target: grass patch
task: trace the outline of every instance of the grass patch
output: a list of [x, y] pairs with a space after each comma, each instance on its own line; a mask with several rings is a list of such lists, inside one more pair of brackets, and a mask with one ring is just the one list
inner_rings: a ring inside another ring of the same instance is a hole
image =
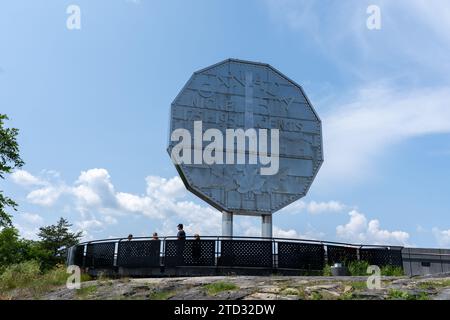
[[175, 292], [173, 291], [157, 291], [152, 293], [147, 297], [151, 300], [167, 300], [175, 295]]
[[58, 286], [64, 285], [69, 277], [64, 266], [63, 265], [59, 265], [55, 268], [44, 273], [41, 272], [39, 263], [35, 261], [27, 261], [22, 263], [8, 266], [0, 276], [0, 293], [5, 294], [6, 295], [14, 290], [19, 292], [24, 296], [30, 296], [34, 298], [40, 298], [45, 293]]
[[435, 288], [439, 288], [450, 287], [450, 279], [447, 279], [442, 281], [438, 280], [422, 282], [421, 281], [418, 285], [418, 287], [424, 289]]
[[40, 274], [40, 264], [36, 261], [29, 261], [25, 262], [8, 266], [0, 276], [0, 292], [4, 292], [18, 288], [22, 288], [27, 286], [38, 278]]
[[345, 292], [347, 293], [343, 293], [338, 299], [339, 300], [351, 300], [355, 298], [352, 292]]
[[97, 292], [97, 288], [98, 289], [96, 285], [91, 285], [82, 287], [81, 288], [76, 290], [76, 294], [79, 298], [84, 299]]
[[388, 299], [407, 300], [428, 300], [429, 298], [428, 294], [424, 292], [422, 292], [416, 295], [408, 293], [408, 292], [395, 289], [391, 289], [388, 294]]
[[365, 281], [353, 281], [355, 282], [350, 282], [349, 285], [353, 287], [356, 290], [363, 290], [367, 289], [367, 282]]
[[90, 275], [86, 273], [82, 273], [80, 277], [81, 282], [86, 282], [91, 281], [93, 280], [91, 276]]
[[280, 295], [286, 296], [291, 295], [299, 295], [300, 293], [301, 292], [297, 289], [293, 288], [286, 288], [280, 292]]
[[388, 265], [381, 268], [381, 275], [386, 276], [404, 276], [404, 270], [400, 267], [396, 266], [392, 266]]
[[[0, 296], [10, 297], [13, 298], [14, 296], [26, 298], [30, 297], [38, 300], [44, 294], [60, 286], [65, 285], [70, 274], [67, 273], [65, 265], [59, 265], [45, 273], [41, 272], [40, 264], [34, 260], [8, 266], [0, 276]], [[89, 281], [92, 279], [86, 274], [81, 274], [81, 282]]]
[[330, 265], [325, 265], [325, 267], [323, 269], [323, 276], [332, 276], [331, 267]]
[[314, 300], [322, 300], [323, 298], [322, 294], [318, 292], [312, 292], [311, 299]]
[[221, 282], [217, 282], [205, 285], [204, 287], [209, 295], [215, 295], [221, 292], [228, 291], [236, 290], [240, 288], [239, 287], [232, 283], [220, 281]]
[[366, 261], [350, 261], [352, 262], [348, 263], [348, 269], [351, 276], [367, 276], [367, 270], [369, 266], [369, 263]]

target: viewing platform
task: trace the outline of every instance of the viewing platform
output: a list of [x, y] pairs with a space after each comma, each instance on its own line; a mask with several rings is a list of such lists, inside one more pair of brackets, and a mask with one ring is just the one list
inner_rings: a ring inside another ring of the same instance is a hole
[[337, 263], [347, 265], [353, 261], [366, 261], [371, 265], [401, 267], [407, 275], [420, 275], [450, 272], [450, 250], [444, 249], [405, 248], [400, 246], [388, 246], [355, 244], [299, 239], [248, 237], [205, 236], [198, 240], [188, 236], [185, 240], [179, 240], [175, 237], [164, 237], [157, 240], [145, 237], [108, 239], [85, 242], [70, 248], [67, 261], [69, 265], [77, 265], [93, 276], [104, 274], [110, 276], [154, 277], [171, 276], [241, 275], [322, 275], [325, 266]]

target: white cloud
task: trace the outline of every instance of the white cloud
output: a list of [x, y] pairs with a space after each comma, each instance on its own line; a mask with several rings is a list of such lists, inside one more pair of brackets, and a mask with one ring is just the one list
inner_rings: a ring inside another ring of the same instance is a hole
[[117, 217], [129, 214], [140, 215], [152, 219], [156, 219], [162, 221], [162, 233], [175, 235], [177, 223], [183, 222], [187, 232], [205, 235], [216, 235], [220, 233], [221, 227], [221, 214], [216, 210], [208, 206], [202, 206], [185, 199], [187, 192], [180, 178], [176, 177], [168, 179], [155, 176], [146, 177], [146, 194], [140, 195], [122, 192], [116, 192], [107, 169], [97, 168], [81, 172], [79, 177], [72, 186], [60, 181], [56, 183], [45, 181], [46, 186], [30, 191], [27, 196], [27, 200], [34, 204], [49, 207], [57, 205], [57, 201], [64, 195], [65, 196], [64, 209], [67, 213], [72, 208], [79, 212], [81, 219], [76, 223], [77, 227], [86, 232], [86, 237], [91, 237], [88, 232], [97, 232], [103, 230], [110, 225], [119, 223]]
[[312, 201], [308, 204], [307, 209], [311, 214], [317, 214], [325, 212], [340, 212], [345, 209], [345, 205], [342, 204], [336, 201], [322, 202], [318, 202]]
[[42, 188], [38, 189], [37, 189], [30, 192], [27, 196], [27, 200], [32, 203], [35, 204], [45, 206], [52, 206], [59, 199], [60, 195], [64, 192], [64, 188], [62, 188], [50, 186]]
[[322, 110], [325, 162], [318, 176], [318, 182], [322, 185], [337, 186], [344, 178], [347, 184], [369, 178], [375, 171], [377, 162], [391, 146], [409, 139], [430, 134], [450, 133], [450, 109], [448, 103], [450, 96], [450, 60], [447, 55], [450, 50], [450, 11], [447, 0], [426, 1], [420, 0], [377, 1], [382, 13], [382, 29], [378, 31], [369, 31], [366, 26], [368, 2], [356, 0], [331, 2], [326, 5], [319, 1], [266, 0], [268, 11], [278, 25], [287, 27], [311, 44], [344, 73], [354, 76], [356, 92], [349, 92], [340, 88], [338, 92], [328, 92], [325, 104], [315, 104]]
[[[285, 229], [280, 227], [276, 225], [273, 225], [273, 236], [276, 238], [302, 239], [309, 240], [323, 240], [326, 234], [318, 231], [309, 224], [308, 224], [305, 232], [299, 232], [293, 228], [289, 228]], [[249, 237], [261, 237], [261, 226], [256, 225], [254, 219], [248, 218], [242, 221], [236, 227], [238, 234], [242, 234]]]
[[78, 221], [76, 224], [79, 229], [87, 233], [90, 231], [99, 231], [103, 230], [104, 227], [104, 223], [96, 219], [89, 219], [91, 220], [86, 220]]
[[447, 247], [447, 249], [450, 245], [450, 229], [446, 230], [441, 230], [438, 228], [433, 228], [433, 234], [437, 242], [440, 247]]
[[353, 102], [338, 107], [323, 117], [324, 137], [326, 160], [319, 174], [319, 181], [327, 185], [334, 185], [343, 179], [348, 183], [366, 178], [373, 172], [376, 163], [388, 148], [407, 139], [432, 134], [450, 133], [450, 109], [447, 104], [450, 99], [450, 87], [411, 90], [402, 92], [386, 86], [362, 88], [352, 100]]
[[80, 207], [84, 209], [101, 206], [110, 208], [112, 207], [116, 207], [116, 200], [114, 187], [110, 179], [110, 176], [107, 170], [102, 168], [97, 168], [84, 171], [83, 170], [75, 183], [77, 186], [71, 189], [72, 194], [77, 198]]
[[37, 225], [41, 226], [40, 225], [44, 222], [44, 220], [40, 215], [32, 213], [21, 213], [19, 216], [21, 220], [22, 220], [30, 224]]
[[14, 223], [14, 227], [18, 230], [21, 237], [30, 240], [38, 240], [38, 238], [37, 234], [39, 231], [40, 230], [36, 227], [27, 225], [24, 225], [20, 223]]
[[[358, 0], [328, 2], [325, 6], [321, 1], [309, 0], [300, 1], [292, 0], [266, 0], [268, 12], [274, 22], [279, 26], [286, 27], [297, 33], [307, 42], [316, 46], [315, 50], [319, 51], [329, 59], [347, 73], [351, 73], [362, 79], [366, 79], [375, 73], [381, 75], [389, 71], [398, 76], [409, 78], [420, 79], [431, 72], [449, 79], [448, 72], [450, 65], [447, 54], [450, 48], [450, 11], [446, 0], [417, 0], [413, 1], [407, 0], [378, 0], [376, 4], [381, 8], [382, 29], [377, 31], [370, 31], [366, 26], [366, 21], [369, 16], [366, 11], [369, 3]], [[409, 36], [414, 33], [414, 37]]]
[[26, 239], [33, 240], [37, 240], [38, 238], [39, 227], [43, 226], [44, 220], [40, 215], [33, 213], [29, 213], [25, 212], [18, 215], [15, 220], [14, 225], [17, 229], [22, 237]]
[[106, 224], [111, 225], [117, 224], [118, 222], [118, 220], [114, 217], [106, 215], [105, 215], [103, 219], [104, 220]]
[[46, 182], [35, 176], [29, 173], [28, 171], [24, 170], [16, 170], [11, 174], [11, 178], [13, 182], [19, 185], [24, 186], [41, 186], [46, 185]]
[[280, 211], [281, 212], [286, 212], [294, 214], [305, 211], [311, 214], [334, 213], [341, 212], [347, 208], [347, 206], [337, 201], [319, 202], [314, 201], [306, 202], [300, 200], [291, 204]]
[[337, 226], [336, 231], [337, 237], [343, 240], [358, 243], [368, 244], [393, 245], [407, 245], [409, 238], [409, 233], [402, 231], [391, 231], [380, 229], [380, 223], [376, 219], [368, 221], [364, 214], [360, 213], [353, 209], [349, 214], [350, 218], [349, 222], [346, 224]]
[[[187, 234], [216, 235], [221, 234], [221, 213], [213, 208], [195, 203], [186, 199], [187, 193], [180, 178], [176, 177], [169, 179], [153, 176], [146, 177], [147, 186], [145, 194], [141, 195], [115, 191], [109, 173], [104, 169], [92, 169], [82, 172], [72, 187], [62, 182], [55, 186], [51, 185], [30, 192], [27, 197], [32, 203], [48, 206], [55, 204], [55, 200], [62, 194], [70, 195], [66, 199], [72, 202], [63, 205], [75, 208], [80, 214], [81, 219], [76, 222], [76, 226], [85, 232], [85, 237], [92, 238], [91, 232], [97, 232], [104, 231], [108, 226], [119, 223], [118, 217], [123, 218], [127, 213], [145, 217], [159, 221], [161, 227], [157, 230], [160, 234], [169, 235], [175, 235], [177, 223], [184, 223]], [[350, 214], [350, 221], [347, 225], [337, 227], [337, 237], [352, 241], [379, 243], [406, 243], [409, 237], [407, 233], [399, 231], [390, 232], [380, 229], [378, 220], [367, 221], [364, 215], [352, 210]], [[284, 210], [291, 212], [303, 211], [313, 214], [328, 212], [340, 212], [348, 207], [338, 201], [318, 202], [313, 201], [307, 202], [299, 201]], [[301, 233], [292, 228], [284, 229], [274, 225], [273, 232], [275, 237], [314, 239], [323, 239], [325, 234], [316, 230], [309, 225], [306, 231]], [[260, 236], [260, 227], [255, 225], [255, 219], [245, 219], [239, 224], [235, 222], [235, 234], [241, 234], [249, 236]], [[24, 216], [25, 220], [38, 222], [40, 217], [29, 214]]]

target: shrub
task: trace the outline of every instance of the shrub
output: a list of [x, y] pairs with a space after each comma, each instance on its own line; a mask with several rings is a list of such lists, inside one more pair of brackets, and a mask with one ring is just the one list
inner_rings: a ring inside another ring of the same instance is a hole
[[11, 265], [6, 268], [0, 276], [0, 291], [4, 291], [23, 287], [28, 285], [34, 281], [39, 277], [40, 273], [40, 266], [38, 262], [32, 260], [28, 261]]
[[206, 290], [209, 295], [213, 295], [224, 291], [229, 291], [238, 289], [238, 288], [235, 284], [226, 282], [219, 281], [219, 282], [212, 283], [207, 285], [205, 285]]
[[[8, 294], [15, 294], [21, 297], [28, 297], [39, 298], [43, 294], [58, 286], [64, 285], [66, 283], [69, 276], [64, 265], [58, 265], [54, 268], [44, 273], [41, 272], [39, 263], [35, 261], [28, 261], [22, 263], [9, 266], [0, 276], [0, 293]], [[81, 282], [90, 280], [90, 277], [82, 274], [81, 277]]]
[[404, 272], [402, 268], [397, 266], [392, 266], [388, 265], [381, 268], [381, 275], [386, 276], [404, 276]]
[[351, 276], [367, 276], [367, 268], [369, 267], [369, 263], [366, 261], [353, 261], [349, 263], [348, 264], [348, 269]]
[[331, 267], [330, 265], [325, 265], [325, 267], [323, 269], [323, 276], [332, 276]]
[[395, 289], [391, 289], [388, 294], [388, 299], [403, 300], [429, 300], [429, 297], [427, 293], [423, 292], [421, 292], [417, 294], [412, 294], [408, 292]]

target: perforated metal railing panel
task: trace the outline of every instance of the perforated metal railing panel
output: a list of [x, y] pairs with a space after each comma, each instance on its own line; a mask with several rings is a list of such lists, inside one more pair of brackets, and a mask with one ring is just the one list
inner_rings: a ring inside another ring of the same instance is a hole
[[370, 265], [385, 266], [390, 265], [399, 267], [403, 267], [403, 264], [401, 250], [397, 249], [391, 249], [365, 248], [361, 248], [360, 251], [360, 260], [367, 261]]
[[219, 262], [219, 265], [224, 266], [260, 267], [267, 267], [271, 268], [273, 265], [273, 245], [272, 241], [259, 241], [237, 240], [221, 240], [221, 250]]
[[88, 244], [86, 254], [85, 265], [86, 267], [105, 268], [110, 268], [114, 266], [115, 242], [106, 242], [100, 243]]
[[215, 240], [165, 240], [165, 256], [164, 263], [166, 267], [185, 266], [215, 266]]
[[[358, 248], [343, 245], [322, 245], [322, 244], [288, 240], [223, 240], [164, 240], [136, 239], [131, 241], [113, 241], [82, 244], [71, 248], [68, 261], [73, 264], [80, 266], [99, 268], [113, 268], [115, 264], [115, 250], [117, 244], [117, 266], [142, 268], [143, 267], [161, 267], [161, 248], [163, 248], [163, 254], [165, 265], [169, 267], [182, 266], [218, 266], [241, 267], [280, 268], [306, 270], [322, 270], [325, 262], [330, 264], [339, 263], [347, 264], [352, 261], [361, 260], [367, 261], [373, 265], [385, 266], [389, 265], [402, 267], [402, 248], [393, 247], [387, 248], [366, 246]], [[276, 256], [273, 255], [276, 247]]]
[[327, 245], [327, 254], [328, 264], [332, 265], [336, 263], [341, 263], [345, 265], [347, 265], [349, 262], [358, 260], [357, 251], [357, 249], [352, 247], [348, 247], [338, 246]]
[[160, 256], [161, 240], [145, 240], [143, 241], [125, 241], [119, 242], [118, 248], [117, 265], [121, 267], [160, 267]]
[[78, 245], [72, 248], [73, 252], [72, 250], [73, 257], [71, 263], [72, 263], [77, 266], [81, 267], [83, 266], [84, 250], [84, 245]]
[[322, 270], [324, 266], [324, 246], [320, 244], [297, 243], [289, 242], [278, 242], [278, 267], [281, 268], [302, 269], [305, 270]]

